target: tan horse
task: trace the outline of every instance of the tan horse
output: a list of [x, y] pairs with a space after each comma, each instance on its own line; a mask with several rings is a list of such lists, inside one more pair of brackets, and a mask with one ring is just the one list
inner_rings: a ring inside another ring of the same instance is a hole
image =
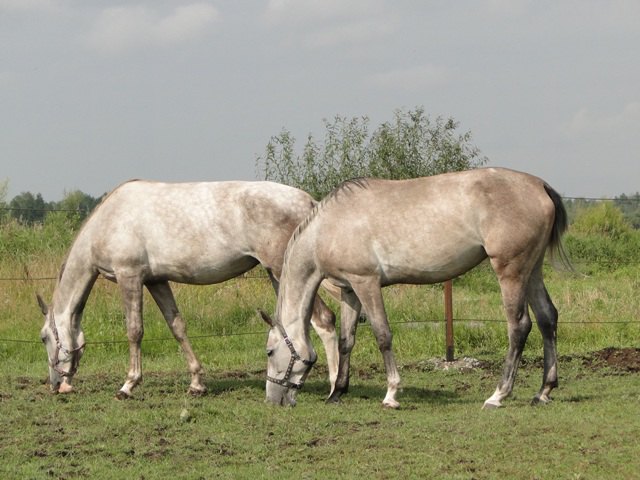
[[558, 194], [542, 180], [530, 175], [504, 169], [488, 168], [401, 181], [362, 179], [345, 183], [322, 201], [309, 218], [298, 227], [287, 248], [274, 322], [262, 314], [272, 326], [267, 343], [268, 363], [267, 400], [279, 404], [295, 404], [295, 391], [301, 387], [316, 356], [308, 336], [313, 300], [323, 278], [342, 288], [342, 310], [340, 334], [340, 357], [338, 378], [330, 399], [336, 401], [348, 388], [350, 354], [354, 345], [357, 320], [361, 308], [365, 309], [384, 359], [388, 388], [383, 404], [396, 409], [399, 405], [395, 398], [400, 379], [391, 346], [391, 336], [380, 287], [400, 283], [423, 284], [438, 283], [463, 274], [488, 257], [499, 281], [508, 324], [509, 346], [502, 378], [495, 392], [485, 403], [485, 407], [498, 407], [511, 392], [524, 345], [532, 325], [528, 310], [531, 305], [544, 340], [544, 370], [542, 387], [535, 398], [535, 402], [549, 402], [549, 392], [557, 385], [556, 331], [557, 312], [543, 283], [542, 268], [545, 251], [549, 248], [560, 249], [560, 238], [567, 225], [566, 213]]
[[[98, 206], [79, 232], [61, 269], [50, 306], [37, 296], [46, 321], [40, 334], [48, 352], [51, 389], [64, 393], [72, 390], [72, 380], [84, 349], [84, 336], [81, 326], [82, 313], [98, 274], [118, 283], [123, 299], [130, 352], [130, 366], [126, 381], [118, 393], [118, 398], [126, 398], [142, 379], [140, 346], [143, 335], [142, 297], [144, 285], [154, 298], [175, 338], [181, 344], [191, 375], [190, 392], [199, 394], [207, 390], [201, 381], [201, 366], [187, 338], [185, 323], [176, 305], [169, 281], [202, 285], [222, 282], [240, 275], [260, 263], [265, 267], [277, 292], [286, 244], [295, 228], [312, 210], [316, 203], [308, 194], [295, 188], [268, 182], [225, 182], [172, 184], [133, 180], [118, 187]], [[332, 387], [337, 374], [338, 346], [334, 315], [318, 297], [314, 304], [314, 324], [325, 346]]]

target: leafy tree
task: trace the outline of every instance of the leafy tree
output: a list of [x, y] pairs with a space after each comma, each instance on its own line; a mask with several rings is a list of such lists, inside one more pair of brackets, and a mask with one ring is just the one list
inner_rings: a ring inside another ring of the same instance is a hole
[[11, 216], [19, 221], [30, 225], [36, 223], [41, 223], [46, 215], [49, 205], [45, 202], [40, 193], [36, 194], [35, 196], [30, 192], [23, 192], [11, 200], [9, 207], [11, 210]]
[[54, 209], [59, 210], [70, 215], [76, 215], [79, 221], [83, 221], [100, 202], [101, 198], [95, 198], [79, 190], [74, 190], [69, 192], [65, 192], [63, 199], [55, 204]]
[[289, 131], [285, 129], [278, 135], [271, 138], [265, 149], [264, 155], [257, 157], [258, 174], [265, 179], [287, 184], [303, 189], [319, 200], [341, 182], [351, 178], [364, 176], [395, 179], [410, 178], [475, 168], [486, 163], [488, 158], [481, 156], [479, 149], [470, 144], [471, 132], [457, 133], [458, 123], [451, 118], [447, 119], [439, 117], [432, 121], [421, 107], [412, 111], [396, 110], [393, 122], [385, 122], [370, 135], [368, 117], [350, 118], [336, 116], [332, 122], [324, 120], [325, 130], [324, 140], [319, 143], [310, 133], [300, 155], [295, 154], [295, 140]]

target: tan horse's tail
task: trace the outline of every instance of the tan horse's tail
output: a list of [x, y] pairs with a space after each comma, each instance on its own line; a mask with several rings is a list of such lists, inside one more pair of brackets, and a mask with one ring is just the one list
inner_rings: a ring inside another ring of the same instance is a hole
[[574, 270], [565, 251], [561, 240], [568, 227], [568, 216], [561, 197], [552, 187], [545, 183], [544, 186], [546, 192], [553, 202], [555, 209], [555, 218], [548, 246], [552, 257], [557, 256], [564, 267], [574, 272]]

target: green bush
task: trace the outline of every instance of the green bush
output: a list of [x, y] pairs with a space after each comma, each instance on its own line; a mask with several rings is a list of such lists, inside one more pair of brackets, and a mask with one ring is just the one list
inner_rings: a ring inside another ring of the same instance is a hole
[[572, 227], [572, 233], [580, 235], [595, 235], [615, 240], [627, 235], [633, 230], [631, 225], [625, 219], [621, 210], [612, 203], [603, 201], [597, 205], [582, 209], [577, 215]]
[[43, 224], [28, 225], [14, 219], [7, 220], [0, 225], [0, 257], [5, 261], [16, 261], [20, 263], [25, 263], [34, 257], [45, 255], [61, 255], [69, 248], [80, 226], [79, 216], [75, 213], [61, 212], [49, 212], [45, 218]]
[[591, 268], [615, 269], [627, 265], [640, 263], [640, 232], [634, 229], [625, 219], [620, 209], [610, 202], [602, 202], [596, 205], [581, 209], [577, 214], [565, 240], [566, 249], [572, 261], [581, 264], [589, 264]]

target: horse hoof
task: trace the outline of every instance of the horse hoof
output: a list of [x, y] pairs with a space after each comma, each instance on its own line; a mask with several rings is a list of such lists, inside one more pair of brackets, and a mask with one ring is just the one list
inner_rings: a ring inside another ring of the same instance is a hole
[[382, 404], [385, 409], [399, 409], [400, 407], [400, 403], [394, 400], [392, 401], [387, 400], [382, 402]]
[[332, 394], [327, 398], [325, 403], [328, 404], [335, 404], [333, 405], [339, 404], [341, 403], [341, 399], [339, 395], [334, 395]]
[[121, 390], [120, 390], [116, 393], [115, 398], [115, 399], [123, 401], [123, 400], [127, 400], [131, 398], [131, 395]]
[[495, 403], [486, 401], [483, 406], [482, 409], [483, 410], [493, 410], [501, 408], [503, 408], [503, 405], [500, 403]]
[[65, 394], [71, 393], [74, 392], [74, 387], [71, 385], [67, 383], [63, 383], [59, 386], [58, 391], [58, 393]]
[[190, 387], [188, 391], [189, 394], [193, 397], [201, 397], [205, 395], [207, 391], [208, 390], [204, 387], [198, 388]]
[[537, 395], [532, 399], [531, 404], [532, 406], [541, 405], [547, 405], [551, 403], [552, 399], [549, 397], [545, 395]]

